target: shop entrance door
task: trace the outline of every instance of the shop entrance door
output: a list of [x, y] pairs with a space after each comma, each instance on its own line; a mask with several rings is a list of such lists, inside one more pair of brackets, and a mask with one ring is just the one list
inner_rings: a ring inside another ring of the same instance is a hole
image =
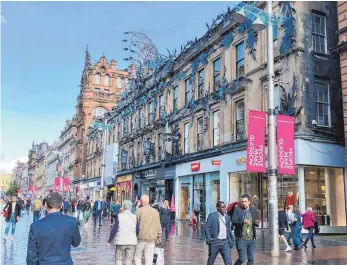
[[194, 184], [194, 190], [193, 205], [193, 209], [198, 205], [197, 202], [198, 200], [200, 203], [200, 215], [199, 213], [200, 222], [206, 220], [206, 190], [205, 175], [203, 174], [201, 175], [195, 175], [193, 176]]

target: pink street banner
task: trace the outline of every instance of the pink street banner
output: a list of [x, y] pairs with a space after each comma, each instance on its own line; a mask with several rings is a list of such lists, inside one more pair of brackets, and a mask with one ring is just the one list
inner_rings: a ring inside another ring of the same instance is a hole
[[59, 192], [60, 190], [60, 180], [61, 182], [60, 177], [55, 177], [54, 186], [54, 192]]
[[278, 174], [296, 174], [295, 160], [294, 139], [294, 131], [295, 133], [294, 124], [294, 117], [282, 115], [277, 115], [277, 147], [278, 169]]
[[250, 172], [266, 172], [265, 139], [266, 117], [266, 113], [252, 110], [249, 110], [248, 127], [247, 153], [246, 166], [246, 170]]
[[64, 178], [63, 181], [63, 192], [68, 192], [69, 190], [70, 181], [69, 178]]

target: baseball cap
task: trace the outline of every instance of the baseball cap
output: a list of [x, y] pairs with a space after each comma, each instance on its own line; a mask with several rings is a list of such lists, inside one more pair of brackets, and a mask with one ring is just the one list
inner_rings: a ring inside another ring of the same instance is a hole
[[46, 200], [47, 206], [50, 208], [59, 208], [62, 204], [63, 198], [60, 193], [56, 192], [53, 192], [48, 195], [47, 194]]

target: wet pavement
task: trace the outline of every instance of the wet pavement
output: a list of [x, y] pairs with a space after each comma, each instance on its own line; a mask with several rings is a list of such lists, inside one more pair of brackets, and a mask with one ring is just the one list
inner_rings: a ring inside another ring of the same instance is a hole
[[[320, 265], [347, 265], [347, 236], [317, 236], [315, 242], [318, 248], [314, 249], [309, 247], [307, 250], [284, 252], [285, 245], [281, 243], [281, 254], [279, 258], [273, 258], [269, 255], [268, 244], [268, 232], [265, 230], [258, 230], [257, 235], [257, 251], [255, 264], [258, 265]], [[208, 251], [207, 247], [204, 241], [204, 237], [201, 229], [194, 229], [185, 223], [172, 223], [170, 233], [170, 241], [162, 244], [165, 251], [165, 265], [180, 265], [191, 264], [195, 265], [206, 264]], [[94, 228], [92, 220], [86, 225], [81, 225], [80, 229], [82, 241], [80, 246], [72, 249], [72, 255], [75, 265], [82, 265], [103, 264], [108, 265], [115, 264], [114, 244], [109, 251], [105, 248], [111, 229], [110, 224], [104, 221], [104, 226]], [[14, 242], [9, 241], [5, 244], [1, 244], [0, 250], [1, 264], [8, 265], [22, 265], [26, 264], [27, 239], [32, 217], [25, 214], [18, 223]], [[1, 217], [1, 239], [4, 235], [4, 221]], [[232, 253], [233, 262], [237, 259], [237, 252], [233, 248]], [[224, 264], [219, 256], [215, 263], [217, 265]]]

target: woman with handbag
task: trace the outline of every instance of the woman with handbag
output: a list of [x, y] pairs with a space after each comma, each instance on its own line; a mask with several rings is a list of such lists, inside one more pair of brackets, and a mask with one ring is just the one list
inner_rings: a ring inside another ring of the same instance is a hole
[[304, 243], [303, 244], [304, 247], [307, 248], [307, 244], [310, 239], [311, 241], [312, 247], [315, 248], [316, 248], [315, 244], [314, 243], [314, 232], [315, 222], [316, 222], [314, 214], [311, 207], [308, 207], [306, 212], [300, 215], [303, 217], [303, 225], [304, 229], [308, 230], [308, 233]]
[[161, 224], [163, 232], [164, 232], [165, 229], [165, 233], [166, 241], [168, 241], [169, 232], [170, 226], [170, 221], [171, 213], [169, 208], [169, 204], [168, 200], [165, 200], [163, 206], [159, 211]]
[[6, 204], [5, 208], [3, 209], [4, 213], [3, 215], [5, 218], [6, 225], [5, 232], [4, 243], [6, 242], [8, 235], [10, 227], [11, 226], [12, 226], [11, 233], [11, 238], [12, 242], [14, 240], [14, 236], [16, 225], [21, 215], [21, 207], [19, 203], [17, 201], [17, 197], [13, 195], [10, 202]]

